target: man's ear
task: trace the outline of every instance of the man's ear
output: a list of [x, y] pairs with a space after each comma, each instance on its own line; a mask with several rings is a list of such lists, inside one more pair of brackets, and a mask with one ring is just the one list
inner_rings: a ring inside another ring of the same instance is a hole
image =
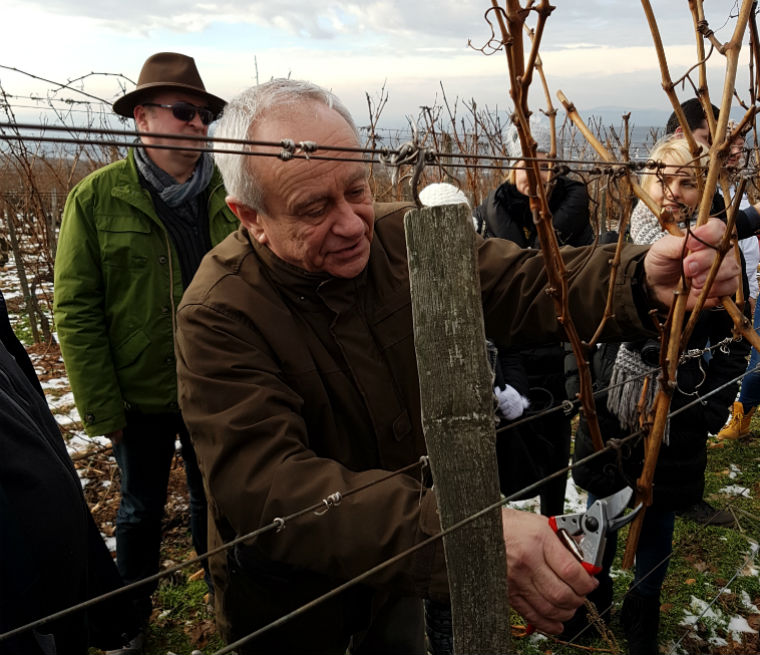
[[226, 202], [230, 209], [238, 218], [244, 227], [247, 229], [254, 239], [260, 243], [265, 244], [267, 240], [261, 221], [259, 213], [250, 207], [242, 203], [232, 196], [226, 196]]
[[146, 111], [145, 107], [141, 105], [138, 105], [133, 108], [133, 115], [137, 131], [144, 132], [148, 131], [148, 124], [146, 118]]
[[674, 133], [674, 135], [678, 136], [679, 137], [683, 137], [683, 130], [681, 126], [679, 125], [676, 129]]

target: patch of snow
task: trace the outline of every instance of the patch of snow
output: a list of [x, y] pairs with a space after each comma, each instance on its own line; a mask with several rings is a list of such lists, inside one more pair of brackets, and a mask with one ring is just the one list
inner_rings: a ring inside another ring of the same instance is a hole
[[753, 603], [751, 598], [746, 590], [742, 590], [740, 595], [740, 599], [744, 608], [754, 614], [760, 614], [760, 611], [757, 606]]
[[42, 389], [53, 388], [68, 387], [69, 383], [68, 379], [64, 377], [58, 378], [52, 378], [41, 382]]
[[722, 612], [718, 609], [709, 606], [708, 603], [692, 595], [690, 602], [690, 607], [694, 614], [686, 614], [680, 625], [694, 625], [698, 620], [705, 619], [711, 619], [716, 620], [720, 617], [722, 619]]
[[719, 490], [719, 494], [720, 493], [737, 497], [739, 496], [750, 497], [750, 491], [748, 488], [737, 485], [729, 485]]
[[[702, 627], [708, 631], [706, 641], [712, 645], [718, 647], [727, 646], [729, 642], [724, 638], [717, 635], [715, 630], [725, 630], [729, 639], [742, 643], [742, 633], [751, 633], [756, 635], [757, 631], [750, 627], [746, 619], [738, 615], [727, 618], [722, 611], [714, 606], [710, 607], [708, 603], [701, 599], [691, 595], [690, 608], [693, 614], [686, 612], [681, 624], [685, 626], [694, 626], [698, 621], [702, 622]], [[745, 604], [749, 599], [748, 595], [746, 600], [742, 599]]]
[[61, 395], [56, 398], [48, 398], [48, 402], [51, 410], [54, 414], [56, 408], [65, 407], [71, 407], [72, 413], [76, 411], [75, 406], [73, 392], [68, 392]]
[[[586, 511], [587, 493], [579, 487], [576, 486], [572, 478], [568, 476], [565, 493], [565, 506], [564, 513], [574, 513]], [[512, 501], [508, 503], [508, 507], [525, 511], [530, 511], [536, 513], [540, 513], [540, 497], [537, 495], [529, 499]]]
[[741, 470], [739, 467], [732, 463], [729, 468], [729, 476], [727, 476], [731, 479], [736, 479], [737, 476], [741, 474]]
[[686, 610], [680, 625], [687, 626], [694, 626], [697, 622], [701, 622], [702, 626], [708, 632], [705, 641], [715, 646], [723, 646], [727, 645], [727, 641], [715, 633], [716, 628], [722, 628], [726, 626], [727, 622], [723, 614], [719, 609], [712, 607], [706, 602], [692, 595], [690, 603], [690, 608], [693, 614]]
[[70, 455], [76, 453], [87, 451], [93, 447], [93, 445], [98, 445], [93, 438], [91, 439], [83, 435], [74, 435], [68, 440], [67, 449]]
[[748, 633], [755, 634], [758, 632], [750, 627], [746, 619], [741, 616], [734, 616], [729, 620], [728, 630], [732, 635], [736, 634], [738, 638], [735, 638], [735, 641], [742, 642], [739, 633]]

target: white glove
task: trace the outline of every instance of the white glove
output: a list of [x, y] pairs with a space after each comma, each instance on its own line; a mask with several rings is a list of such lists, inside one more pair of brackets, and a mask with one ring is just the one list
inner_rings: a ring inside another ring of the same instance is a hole
[[498, 403], [498, 411], [506, 420], [513, 420], [521, 416], [525, 410], [529, 407], [529, 400], [523, 396], [514, 388], [507, 384], [503, 390], [495, 386], [494, 390]]

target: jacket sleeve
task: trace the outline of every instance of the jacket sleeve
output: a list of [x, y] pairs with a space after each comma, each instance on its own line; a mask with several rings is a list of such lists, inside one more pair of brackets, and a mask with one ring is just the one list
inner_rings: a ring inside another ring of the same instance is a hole
[[552, 222], [560, 245], [568, 245], [577, 246], [590, 244], [592, 236], [589, 220], [589, 200], [585, 185], [577, 181], [566, 178], [561, 178], [564, 188], [563, 198], [560, 204], [552, 210]]
[[77, 407], [88, 436], [103, 435], [121, 428], [125, 425], [125, 418], [122, 395], [119, 387], [109, 342], [104, 300], [103, 276], [93, 209], [93, 194], [76, 186], [69, 195], [64, 210], [57, 249], [54, 277], [54, 313], [61, 349]]
[[[753, 236], [760, 235], [760, 214], [754, 206], [750, 206], [737, 210], [735, 214], [735, 225], [738, 239], [744, 239]], [[712, 201], [710, 212], [711, 216], [716, 216], [725, 222], [726, 218], [726, 207], [725, 200], [720, 192], [716, 192]]]
[[[360, 493], [341, 499], [340, 506], [317, 517], [311, 510], [297, 520], [297, 524], [276, 534], [269, 531], [255, 541], [268, 560], [285, 565], [292, 571], [308, 571], [328, 576], [334, 580], [347, 580], [426, 539], [440, 530], [434, 493], [420, 484], [419, 470], [389, 478], [376, 486], [372, 485], [389, 473], [378, 469], [352, 471], [334, 459], [319, 456], [309, 447], [312, 440], [319, 442], [320, 435], [310, 433], [303, 416], [303, 400], [288, 382], [276, 356], [250, 320], [233, 316], [224, 308], [215, 309], [204, 304], [190, 304], [179, 308], [176, 344], [180, 403], [208, 489], [211, 511], [224, 539], [243, 534], [308, 507], [333, 494], [367, 486]], [[374, 575], [366, 582], [377, 587], [387, 587], [403, 593], [439, 597], [449, 595], [441, 544], [440, 540]], [[258, 307], [256, 311], [267, 312], [268, 307]]]
[[[542, 252], [533, 250], [523, 250], [507, 240], [493, 238], [481, 242], [478, 247], [479, 267], [486, 334], [498, 345], [514, 345], [526, 346], [567, 340], [552, 299], [546, 292], [547, 280]], [[562, 248], [561, 253], [568, 275], [568, 303], [572, 320], [582, 341], [591, 339], [602, 318], [609, 287], [612, 283], [614, 314], [607, 319], [602, 336], [602, 341], [626, 341], [655, 334], [646, 315], [648, 308], [641, 294], [640, 276], [647, 247], [628, 245], [623, 249], [616, 278], [611, 282], [610, 262], [614, 254], [615, 244], [600, 247]]]
[[753, 205], [741, 210], [737, 210], [735, 217], [736, 226], [738, 238], [742, 239], [754, 236], [760, 235], [760, 215]]

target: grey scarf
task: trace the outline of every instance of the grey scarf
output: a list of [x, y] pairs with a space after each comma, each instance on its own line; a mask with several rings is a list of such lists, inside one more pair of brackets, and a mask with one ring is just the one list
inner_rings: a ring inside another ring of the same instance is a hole
[[206, 189], [211, 179], [214, 170], [213, 161], [207, 152], [202, 153], [190, 178], [185, 183], [179, 183], [170, 175], [154, 163], [146, 153], [143, 147], [134, 148], [135, 162], [140, 173], [169, 207], [176, 208], [194, 199]]
[[[613, 368], [607, 400], [607, 407], [619, 420], [622, 427], [632, 431], [639, 428], [639, 403], [643, 400], [642, 407], [645, 414], [650, 412], [659, 388], [658, 375], [659, 371], [646, 364], [637, 350], [629, 348], [625, 343], [620, 345]], [[639, 245], [650, 245], [667, 234], [662, 229], [658, 220], [643, 202], [639, 202], [632, 213], [630, 224], [630, 230], [633, 242]], [[663, 440], [666, 446], [669, 442], [669, 422], [665, 431]], [[642, 400], [644, 384], [648, 378], [647, 393]]]

